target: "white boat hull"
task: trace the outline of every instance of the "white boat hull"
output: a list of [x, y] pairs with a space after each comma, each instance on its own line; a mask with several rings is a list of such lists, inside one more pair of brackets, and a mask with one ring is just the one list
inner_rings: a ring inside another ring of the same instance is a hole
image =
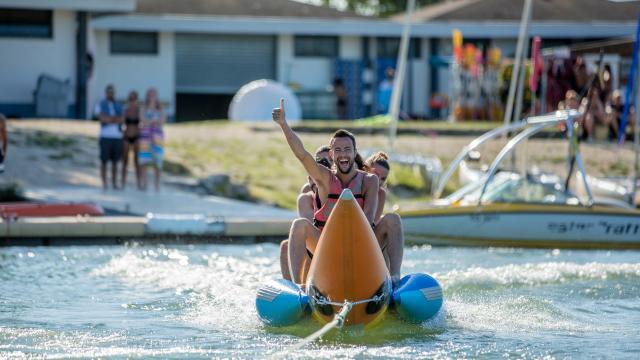
[[479, 207], [473, 206], [454, 207], [442, 209], [437, 208], [401, 213], [406, 238], [408, 242], [418, 243], [505, 246], [593, 248], [640, 248], [640, 212], [635, 210], [622, 210], [598, 207], [588, 208], [572, 206], [548, 206], [542, 205], [492, 204]]

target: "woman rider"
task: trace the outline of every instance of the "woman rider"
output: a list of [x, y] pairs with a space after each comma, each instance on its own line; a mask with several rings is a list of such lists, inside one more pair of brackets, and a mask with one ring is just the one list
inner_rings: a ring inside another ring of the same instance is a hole
[[364, 165], [365, 171], [377, 175], [379, 181], [378, 204], [375, 217], [376, 221], [374, 231], [379, 242], [386, 262], [390, 272], [394, 286], [395, 287], [400, 279], [400, 270], [403, 256], [404, 240], [401, 220], [399, 215], [395, 213], [388, 213], [383, 215], [387, 192], [386, 185], [386, 181], [390, 172], [389, 158], [387, 154], [381, 151], [372, 155], [364, 161]]

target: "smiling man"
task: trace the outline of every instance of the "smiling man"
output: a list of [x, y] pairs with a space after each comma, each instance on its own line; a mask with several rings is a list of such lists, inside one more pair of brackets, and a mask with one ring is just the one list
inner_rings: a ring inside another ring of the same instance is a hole
[[284, 99], [280, 99], [280, 108], [275, 108], [272, 113], [273, 119], [281, 128], [292, 151], [304, 167], [317, 186], [319, 199], [322, 207], [315, 212], [313, 222], [305, 218], [297, 218], [292, 224], [289, 235], [288, 262], [280, 262], [288, 265], [288, 269], [282, 269], [284, 274], [288, 271], [293, 282], [300, 284], [305, 281], [312, 256], [325, 223], [329, 216], [342, 190], [349, 188], [363, 210], [369, 222], [373, 226], [377, 209], [378, 195], [378, 178], [374, 175], [358, 170], [355, 165], [355, 158], [357, 153], [355, 137], [349, 132], [345, 130], [338, 130], [332, 136], [329, 143], [330, 149], [330, 156], [334, 164], [333, 168], [329, 169], [322, 165], [317, 163], [314, 157], [305, 149], [301, 140], [290, 127], [286, 121], [284, 107]]

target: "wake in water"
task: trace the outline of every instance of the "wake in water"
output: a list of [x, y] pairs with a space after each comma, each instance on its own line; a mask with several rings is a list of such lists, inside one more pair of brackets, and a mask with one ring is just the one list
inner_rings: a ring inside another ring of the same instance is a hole
[[[279, 351], [317, 330], [320, 326], [311, 319], [287, 328], [268, 328], [258, 320], [255, 308], [255, 291], [264, 280], [279, 277], [278, 246], [271, 244], [256, 245], [219, 245], [93, 248], [87, 247], [9, 249], [0, 256], [0, 267], [6, 270], [0, 282], [0, 358], [43, 357], [225, 357], [248, 358], [264, 357]], [[560, 252], [506, 249], [421, 248], [405, 250], [405, 272], [433, 273], [445, 289], [445, 307], [435, 319], [423, 324], [409, 324], [390, 313], [381, 325], [364, 334], [358, 327], [330, 333], [327, 338], [311, 346], [314, 357], [386, 358], [533, 357], [626, 357], [640, 350], [636, 340], [640, 337], [640, 257], [637, 252]], [[290, 357], [309, 357], [307, 349]], [[602, 343], [602, 337], [616, 338], [613, 342]], [[538, 344], [522, 339], [538, 339]], [[572, 347], [567, 345], [567, 337], [571, 338]]]
[[[375, 344], [415, 337], [433, 337], [452, 327], [476, 331], [498, 331], [502, 332], [525, 331], [607, 331], [581, 314], [575, 314], [541, 294], [540, 287], [562, 286], [563, 291], [586, 291], [592, 282], [611, 281], [637, 282], [640, 278], [640, 264], [626, 263], [601, 263], [544, 262], [540, 263], [511, 264], [495, 267], [472, 267], [435, 273], [435, 277], [442, 283], [445, 290], [445, 310], [435, 319], [419, 326], [405, 323], [391, 313], [381, 325], [364, 336], [356, 329], [334, 333], [327, 338], [330, 343]], [[216, 253], [191, 255], [188, 250], [163, 249], [132, 249], [123, 255], [115, 257], [104, 266], [93, 272], [93, 276], [116, 276], [130, 286], [156, 289], [171, 292], [178, 296], [188, 294], [186, 301], [188, 308], [181, 316], [184, 321], [222, 331], [259, 331], [263, 327], [257, 318], [254, 306], [255, 292], [262, 280], [279, 276], [279, 269], [273, 249], [262, 254], [262, 249], [246, 256], [233, 256]], [[312, 320], [285, 328], [263, 328], [270, 334], [305, 336], [317, 329], [318, 325]]]

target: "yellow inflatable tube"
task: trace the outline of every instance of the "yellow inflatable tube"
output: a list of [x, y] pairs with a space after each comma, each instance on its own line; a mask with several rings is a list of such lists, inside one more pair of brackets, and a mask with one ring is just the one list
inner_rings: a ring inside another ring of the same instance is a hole
[[372, 325], [382, 318], [388, 307], [391, 288], [390, 276], [379, 245], [374, 233], [362, 210], [349, 189], [344, 189], [325, 226], [314, 253], [306, 281], [306, 287], [314, 317], [322, 322], [330, 322], [346, 300], [354, 304], [345, 321], [345, 325]]

